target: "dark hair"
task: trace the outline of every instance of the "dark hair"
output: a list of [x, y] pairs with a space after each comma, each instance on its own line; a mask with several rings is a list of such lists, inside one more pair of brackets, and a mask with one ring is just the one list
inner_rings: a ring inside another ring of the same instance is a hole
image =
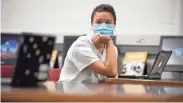
[[107, 12], [111, 13], [114, 19], [114, 24], [116, 24], [116, 14], [114, 9], [111, 5], [107, 4], [101, 4], [97, 6], [96, 6], [92, 13], [91, 18], [91, 23], [93, 23], [93, 20], [96, 12]]

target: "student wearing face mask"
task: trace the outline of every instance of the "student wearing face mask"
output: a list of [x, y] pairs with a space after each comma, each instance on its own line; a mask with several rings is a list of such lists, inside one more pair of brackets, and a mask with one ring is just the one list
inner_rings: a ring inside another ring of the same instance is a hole
[[106, 76], [115, 77], [117, 76], [117, 50], [113, 43], [113, 41], [111, 38], [114, 32], [114, 30], [116, 23], [116, 15], [114, 9], [111, 5], [107, 4], [101, 4], [96, 7], [93, 11], [91, 17], [91, 26], [92, 28], [91, 33], [85, 36], [80, 37], [72, 44], [67, 53], [64, 63], [60, 76], [59, 81], [66, 82], [99, 82], [103, 81]]

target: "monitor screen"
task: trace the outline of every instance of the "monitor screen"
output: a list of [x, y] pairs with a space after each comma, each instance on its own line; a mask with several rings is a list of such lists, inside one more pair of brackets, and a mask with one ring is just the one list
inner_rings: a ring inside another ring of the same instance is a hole
[[16, 62], [16, 55], [17, 51], [20, 38], [20, 35], [11, 34], [1, 33], [1, 65], [6, 64], [4, 65], [15, 64]]
[[171, 50], [172, 52], [172, 54], [167, 64], [167, 66], [170, 65], [183, 66], [183, 36], [162, 36], [161, 39], [161, 49], [164, 50]]

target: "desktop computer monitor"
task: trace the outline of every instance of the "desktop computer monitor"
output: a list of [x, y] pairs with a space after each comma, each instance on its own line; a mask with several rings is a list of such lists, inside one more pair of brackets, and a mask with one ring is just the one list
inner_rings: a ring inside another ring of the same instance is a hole
[[12, 65], [16, 64], [16, 56], [17, 56], [16, 54], [17, 52], [20, 39], [20, 35], [16, 34], [1, 33], [1, 65], [10, 65], [14, 64]]
[[20, 40], [20, 36], [19, 34], [9, 33], [1, 33], [1, 56], [0, 54], [1, 58], [1, 77], [10, 77], [12, 76], [13, 68], [16, 63], [17, 57], [17, 52]]
[[64, 36], [64, 49], [62, 57], [63, 57], [62, 60], [62, 66], [63, 66], [65, 58], [66, 58], [67, 52], [72, 44], [73, 44], [74, 41], [77, 40], [78, 37], [81, 37], [77, 35], [78, 36], [72, 36], [68, 35], [70, 36]]
[[[162, 36], [161, 38], [161, 42], [160, 44], [161, 50], [169, 50], [167, 51], [171, 50], [172, 52], [172, 54], [168, 62], [166, 67], [169, 68], [170, 71], [183, 71], [183, 36]], [[166, 68], [165, 69], [166, 71]]]

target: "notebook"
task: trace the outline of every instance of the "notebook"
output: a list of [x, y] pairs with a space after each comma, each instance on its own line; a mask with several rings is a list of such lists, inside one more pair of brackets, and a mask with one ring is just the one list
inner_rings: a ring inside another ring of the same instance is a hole
[[38, 84], [38, 82], [42, 81], [46, 81], [48, 77], [48, 70], [50, 66], [49, 64], [51, 56], [52, 51], [55, 43], [55, 36], [45, 35], [38, 34], [32, 33], [23, 33], [22, 36], [23, 36], [21, 41], [20, 44], [17, 56], [17, 60], [14, 71], [11, 84], [13, 85], [11, 86], [34, 86]]
[[125, 75], [129, 75], [142, 76], [144, 73], [145, 65], [148, 53], [146, 52], [126, 52], [125, 55], [124, 59], [122, 64], [123, 64], [122, 74], [123, 73]]

